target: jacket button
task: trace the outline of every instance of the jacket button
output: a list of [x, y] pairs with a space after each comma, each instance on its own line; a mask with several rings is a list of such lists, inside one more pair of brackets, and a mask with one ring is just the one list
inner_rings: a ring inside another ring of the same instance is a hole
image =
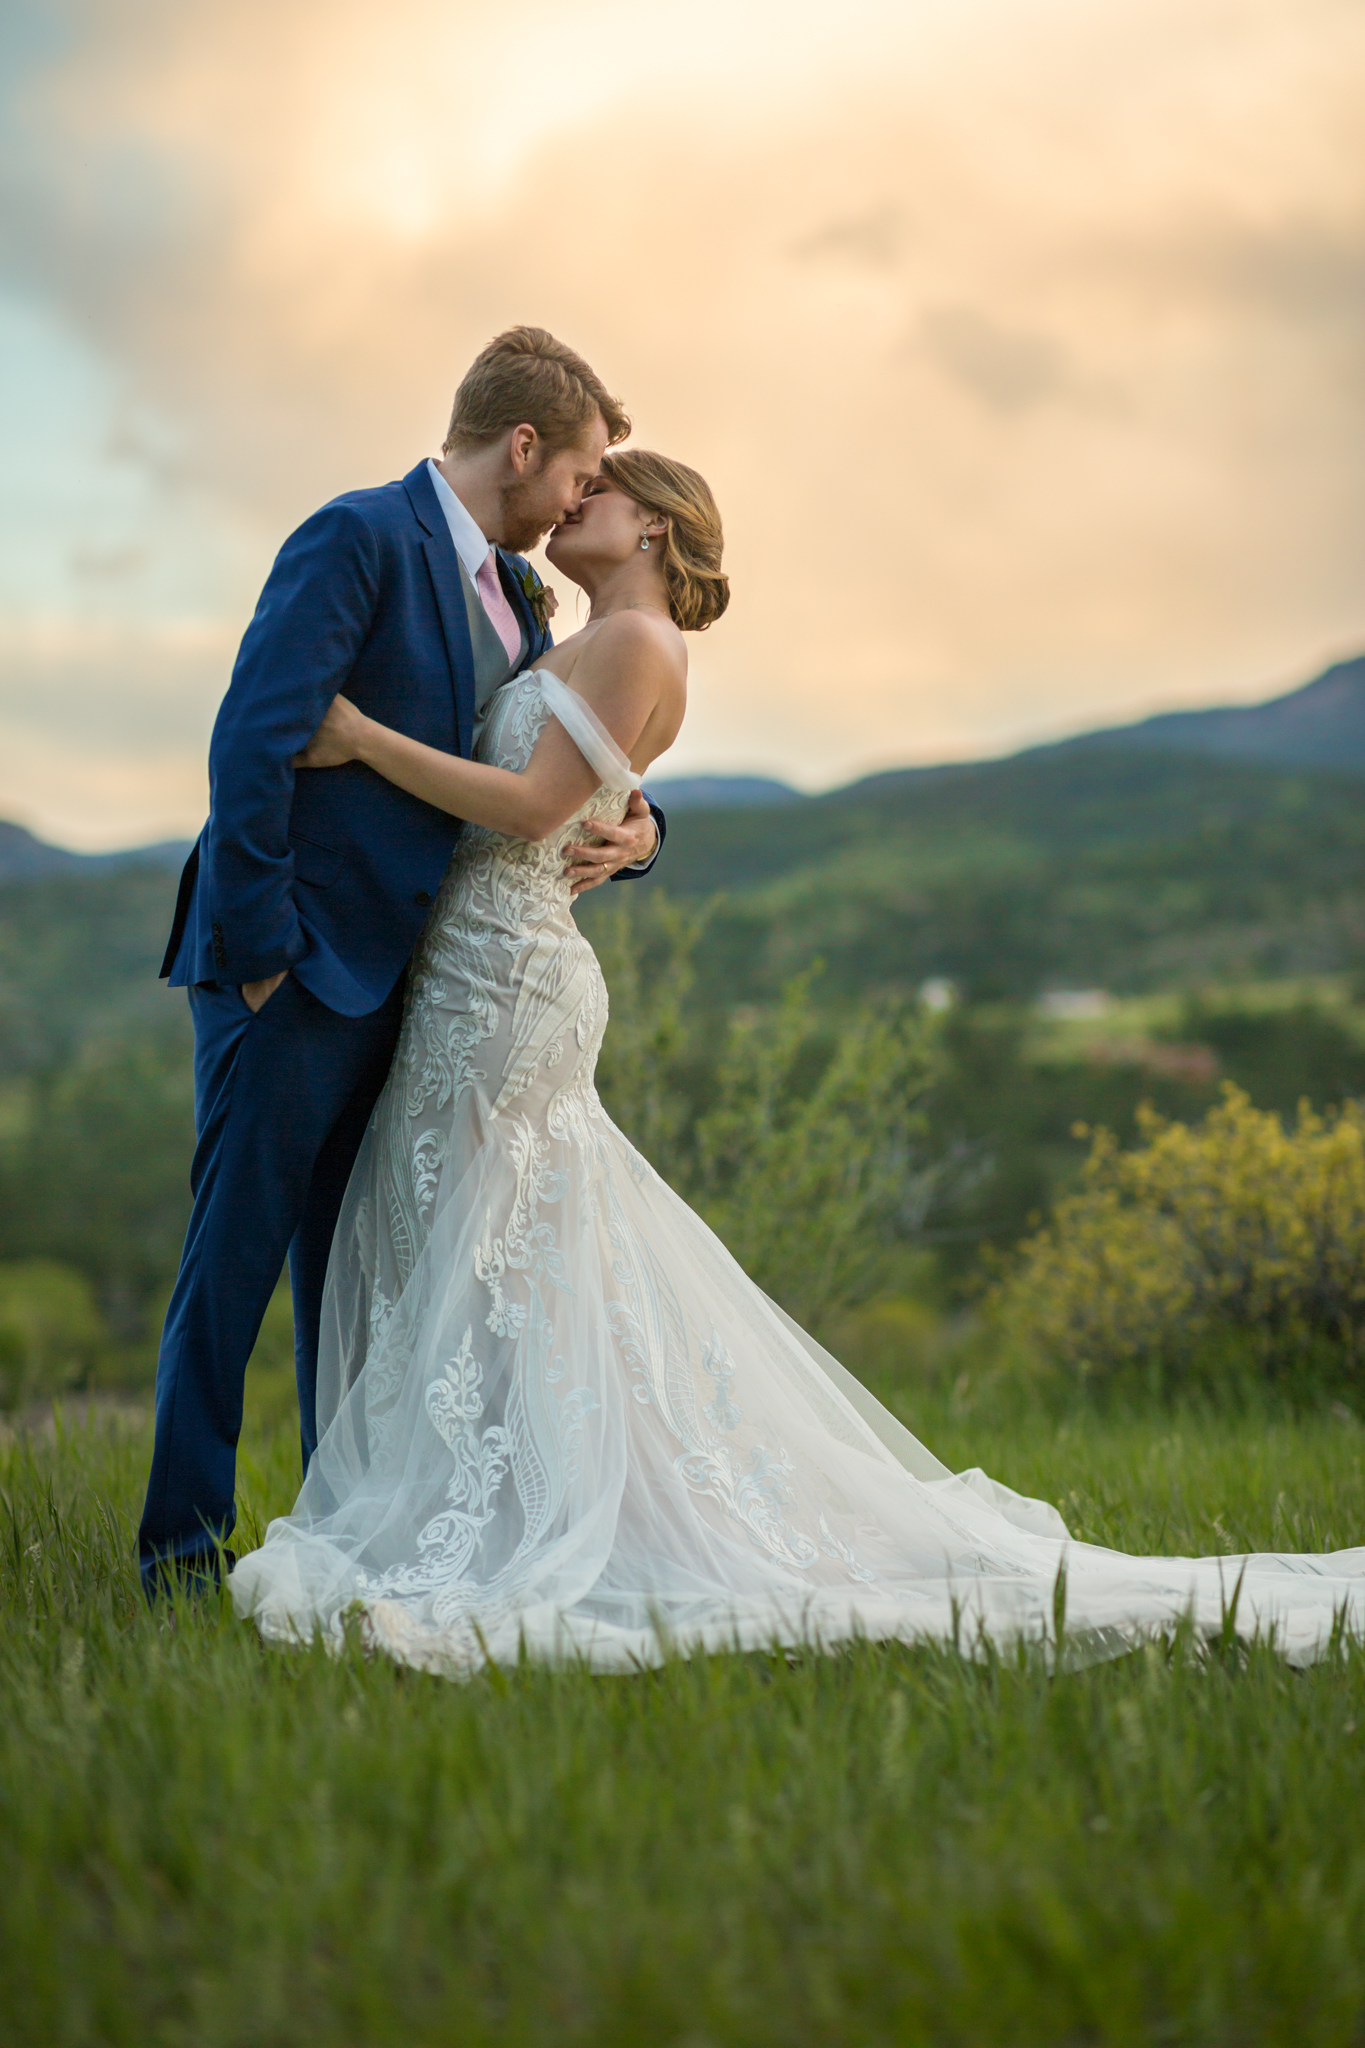
[[423, 908], [429, 907], [432, 901], [431, 894], [424, 890], [419, 890], [414, 894], [413, 901], [416, 906]]

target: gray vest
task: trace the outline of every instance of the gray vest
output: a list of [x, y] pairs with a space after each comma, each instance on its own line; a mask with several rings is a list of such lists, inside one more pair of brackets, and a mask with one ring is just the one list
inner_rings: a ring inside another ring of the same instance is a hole
[[475, 715], [473, 738], [476, 749], [491, 701], [497, 690], [513, 675], [521, 671], [528, 646], [524, 628], [516, 661], [510, 663], [502, 640], [488, 617], [476, 586], [460, 561], [459, 570], [469, 625], [475, 670]]

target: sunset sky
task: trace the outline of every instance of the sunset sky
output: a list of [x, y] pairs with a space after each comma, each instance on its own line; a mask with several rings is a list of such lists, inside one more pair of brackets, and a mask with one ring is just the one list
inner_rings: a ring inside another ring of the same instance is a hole
[[635, 0], [531, 0], [514, 10], [421, 0], [9, 0], [4, 23], [0, 323], [0, 814], [73, 846], [114, 846], [197, 831], [205, 801], [203, 749], [236, 645], [276, 546], [294, 523], [337, 490], [397, 476], [440, 443], [453, 384], [482, 341], [517, 319], [546, 324], [584, 352], [633, 411], [639, 441], [691, 460], [710, 477], [726, 518], [733, 609], [693, 650], [693, 710], [662, 772], [762, 770], [820, 788], [873, 767], [985, 754], [1162, 706], [1267, 696], [1365, 644], [1365, 9], [1360, 0], [708, 0], [652, 9]]

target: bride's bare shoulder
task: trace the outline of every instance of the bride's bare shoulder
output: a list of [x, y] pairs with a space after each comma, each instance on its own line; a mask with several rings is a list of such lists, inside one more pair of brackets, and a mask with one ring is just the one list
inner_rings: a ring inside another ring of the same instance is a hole
[[593, 645], [604, 647], [616, 647], [639, 651], [651, 648], [685, 659], [685, 639], [668, 614], [651, 605], [625, 607], [601, 620], [594, 629]]
[[610, 615], [597, 626], [579, 661], [586, 677], [589, 672], [604, 678], [629, 672], [661, 682], [667, 679], [681, 684], [686, 679], [688, 664], [687, 646], [681, 632], [666, 615], [654, 609], [630, 608]]

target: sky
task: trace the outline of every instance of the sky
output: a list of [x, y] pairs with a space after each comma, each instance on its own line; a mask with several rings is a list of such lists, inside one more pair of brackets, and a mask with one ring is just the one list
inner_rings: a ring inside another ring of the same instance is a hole
[[0, 40], [0, 813], [65, 844], [99, 849], [194, 833], [204, 816], [206, 736], [259, 588], [284, 534], [334, 492], [399, 476], [440, 444], [455, 382], [484, 340], [521, 319], [548, 326], [586, 354], [634, 415], [637, 441], [693, 462], [713, 483], [726, 523], [731, 612], [694, 642], [690, 717], [659, 773], [766, 771], [816, 789], [892, 764], [976, 757], [1161, 708], [1268, 697], [1365, 645], [1365, 121], [1365, 9], [1358, 0], [712, 0], [648, 9], [635, 0], [525, 0], [515, 12], [447, 0], [8, 0]]

